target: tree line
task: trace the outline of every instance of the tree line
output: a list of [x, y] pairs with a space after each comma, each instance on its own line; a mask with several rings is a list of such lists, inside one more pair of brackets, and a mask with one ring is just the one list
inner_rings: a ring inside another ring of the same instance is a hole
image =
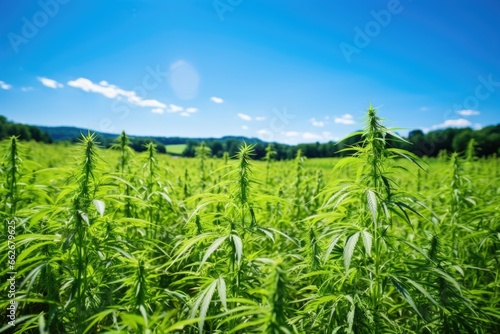
[[8, 121], [6, 117], [0, 115], [0, 140], [8, 138], [12, 136], [17, 136], [21, 140], [29, 141], [32, 140], [40, 142], [51, 143], [53, 142], [49, 134], [39, 129], [38, 127], [34, 126], [16, 123]]
[[[441, 152], [445, 151], [449, 153], [455, 152], [464, 153], [467, 149], [467, 145], [473, 140], [475, 147], [475, 154], [479, 157], [500, 154], [500, 124], [489, 126], [476, 130], [469, 128], [450, 128], [437, 130], [426, 133], [420, 130], [410, 131], [407, 137], [402, 140], [392, 142], [392, 146], [410, 151], [420, 157], [424, 156], [435, 157]], [[361, 134], [356, 134], [338, 142], [331, 141], [324, 143], [319, 142], [294, 145], [289, 145], [272, 142], [275, 159], [280, 160], [293, 159], [299, 149], [306, 158], [339, 157], [351, 154], [342, 150], [356, 144], [362, 139]], [[204, 141], [205, 145], [210, 148], [212, 155], [216, 157], [222, 157], [226, 151], [231, 158], [237, 153], [242, 141], [230, 138], [231, 139]], [[200, 145], [202, 141], [188, 140], [182, 155], [188, 157], [194, 157], [196, 153], [196, 147]], [[258, 141], [253, 143], [255, 145], [254, 158], [261, 159], [265, 157], [268, 143]]]
[[[421, 130], [410, 131], [407, 137], [402, 138], [406, 141], [393, 142], [393, 146], [407, 150], [421, 157], [424, 156], [435, 157], [441, 152], [465, 152], [469, 143], [473, 141], [475, 148], [475, 154], [480, 157], [495, 154], [500, 154], [500, 123], [479, 129], [465, 128], [449, 128], [436, 130], [425, 133]], [[194, 157], [196, 153], [196, 149], [203, 141], [213, 157], [222, 158], [227, 151], [229, 157], [235, 156], [243, 142], [254, 145], [254, 159], [262, 159], [266, 156], [268, 144], [256, 138], [237, 137], [231, 136], [219, 138], [197, 138], [193, 139], [178, 137], [147, 137], [129, 136], [131, 148], [138, 152], [145, 151], [147, 143], [154, 142], [159, 153], [169, 153], [166, 145], [173, 144], [187, 144], [181, 156]], [[82, 134], [87, 134], [87, 130], [71, 127], [40, 127], [16, 123], [7, 120], [4, 116], [0, 116], [0, 141], [14, 135], [21, 140], [33, 140], [48, 143], [64, 141], [74, 143], [79, 141]], [[356, 144], [361, 139], [361, 134], [354, 134], [344, 140], [337, 142], [331, 141], [324, 143], [317, 142], [292, 145], [277, 143], [272, 143], [273, 157], [278, 160], [293, 159], [300, 148], [303, 156], [310, 158], [333, 157], [341, 157], [351, 154], [347, 151], [342, 150]], [[108, 148], [112, 146], [117, 136], [116, 134], [96, 133], [100, 146]]]

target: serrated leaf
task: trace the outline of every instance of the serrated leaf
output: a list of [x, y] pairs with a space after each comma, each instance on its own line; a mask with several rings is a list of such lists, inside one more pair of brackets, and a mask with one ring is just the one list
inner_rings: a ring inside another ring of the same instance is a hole
[[221, 244], [225, 241], [228, 236], [224, 236], [215, 240], [212, 244], [207, 250], [201, 262], [199, 268], [200, 266], [200, 269], [214, 251], [215, 252]]
[[369, 255], [367, 256], [371, 256], [372, 241], [373, 237], [372, 236], [368, 231], [364, 230], [361, 233], [362, 238], [366, 253]]
[[92, 202], [100, 216], [102, 217], [104, 216], [105, 208], [105, 203], [103, 201], [94, 199]]
[[182, 257], [185, 257], [192, 249], [195, 245], [203, 241], [204, 241], [204, 239], [208, 238], [213, 235], [210, 233], [205, 233], [198, 235], [182, 243], [182, 247], [181, 247], [176, 251], [174, 260], [173, 260], [171, 265], [177, 261]]
[[395, 277], [391, 277], [393, 284], [401, 295], [415, 311], [418, 315], [422, 317], [421, 313], [419, 312], [417, 307], [411, 296], [406, 289]]
[[39, 317], [39, 333], [44, 334], [48, 334], [48, 331], [46, 331], [46, 324], [44, 314], [44, 312], [42, 312]]
[[200, 309], [199, 333], [202, 334], [203, 332], [203, 326], [205, 318], [209, 308], [210, 303], [212, 299], [217, 283], [218, 280], [214, 280], [206, 290], [206, 291], [203, 297]]
[[459, 283], [448, 274], [442, 270], [437, 268], [432, 268], [430, 269], [438, 274], [454, 286], [457, 291], [462, 295], [462, 294]]
[[411, 284], [418, 290], [430, 301], [435, 305], [438, 307], [439, 307], [439, 305], [436, 300], [432, 297], [426, 289], [418, 283], [410, 279], [407, 279], [407, 281]]
[[148, 324], [148, 320], [147, 313], [146, 309], [144, 305], [140, 305], [139, 308], [139, 310], [142, 316], [143, 316], [144, 322], [147, 328]]
[[261, 231], [263, 233], [267, 236], [274, 242], [275, 242], [274, 236], [270, 231], [263, 227], [258, 227], [257, 230]]
[[348, 272], [355, 247], [359, 238], [359, 236], [360, 232], [357, 232], [350, 236], [346, 243], [344, 250], [344, 264], [346, 268], [346, 272]]
[[89, 219], [87, 214], [85, 212], [81, 211], [79, 211], [79, 213], [81, 217], [87, 225], [90, 225]]
[[348, 311], [347, 319], [348, 327], [346, 331], [348, 333], [353, 333], [352, 328], [354, 324], [355, 309], [355, 305], [354, 301], [351, 296], [348, 295], [344, 297], [351, 303], [351, 307], [349, 313]]
[[451, 266], [464, 277], [465, 275], [464, 271], [463, 270], [460, 266], [456, 265]]
[[377, 199], [375, 194], [372, 190], [368, 190], [367, 193], [367, 197], [368, 207], [370, 211], [372, 218], [373, 221], [376, 225], [377, 223]]
[[235, 254], [237, 264], [240, 265], [243, 253], [243, 245], [242, 241], [240, 237], [235, 235], [231, 235], [231, 239], [234, 245], [236, 253]]
[[221, 303], [223, 306], [226, 311], [227, 309], [226, 288], [226, 284], [224, 279], [222, 278], [224, 277], [220, 277], [218, 280], [218, 292]]
[[338, 242], [341, 237], [341, 235], [334, 237], [329, 244], [329, 245], [326, 251], [324, 256], [324, 260], [325, 262], [327, 261], [329, 256]]

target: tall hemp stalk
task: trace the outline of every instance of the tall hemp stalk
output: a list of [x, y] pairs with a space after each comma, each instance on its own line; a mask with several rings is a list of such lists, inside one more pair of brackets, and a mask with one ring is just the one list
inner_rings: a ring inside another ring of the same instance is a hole
[[18, 148], [18, 140], [16, 136], [12, 136], [9, 141], [9, 144], [7, 150], [7, 154], [4, 159], [5, 163], [6, 186], [7, 192], [4, 200], [3, 200], [5, 208], [4, 212], [8, 213], [8, 219], [4, 219], [4, 226], [5, 236], [8, 232], [8, 220], [15, 217], [17, 210], [17, 205], [19, 200], [18, 187], [18, 177], [22, 161], [19, 155]]
[[200, 146], [196, 148], [195, 154], [197, 158], [198, 156], [199, 162], [200, 179], [201, 185], [201, 189], [203, 190], [206, 188], [208, 180], [207, 169], [207, 162], [209, 155], [210, 157], [211, 152], [210, 148], [206, 146], [205, 142], [202, 142]]
[[92, 222], [89, 210], [97, 187], [95, 177], [96, 164], [97, 158], [97, 144], [95, 135], [90, 133], [86, 136], [82, 137], [82, 144], [84, 152], [80, 171], [77, 177], [78, 183], [78, 188], [72, 203], [72, 215], [71, 220], [73, 224], [72, 229], [72, 254], [77, 257], [74, 262], [74, 267], [76, 267], [76, 276], [73, 283], [73, 292], [75, 303], [75, 332], [81, 333], [88, 316], [86, 304], [86, 300], [88, 292], [88, 277], [87, 266], [89, 262], [89, 255], [86, 251], [88, 244], [87, 231]]
[[[130, 181], [126, 179], [129, 172], [129, 165], [132, 155], [132, 150], [130, 146], [130, 139], [123, 130], [120, 136], [116, 139], [116, 143], [112, 145], [112, 149], [118, 150], [120, 155], [119, 158], [118, 168], [120, 175], [121, 179], [125, 181]], [[130, 199], [130, 187], [128, 183], [129, 182], [125, 182], [125, 217], [132, 217], [132, 205]]]
[[245, 230], [245, 226], [246, 210], [250, 211], [253, 210], [250, 201], [250, 177], [252, 172], [251, 165], [251, 157], [253, 154], [253, 146], [249, 146], [245, 144], [242, 146], [237, 154], [237, 159], [238, 163], [236, 184], [235, 191], [236, 199], [239, 206], [241, 223], [240, 228]]
[[[245, 232], [256, 223], [250, 193], [251, 176], [252, 172], [251, 165], [251, 157], [253, 153], [253, 147], [243, 144], [236, 156], [237, 160], [234, 166], [235, 168], [226, 175], [231, 186], [228, 193], [221, 194], [217, 193], [198, 194], [195, 199], [201, 198], [194, 212], [191, 216], [194, 220], [198, 231], [197, 235], [184, 243], [182, 243], [176, 259], [202, 240], [215, 239], [205, 251], [199, 266], [199, 270], [205, 268], [208, 261], [214, 258], [215, 263], [220, 262], [225, 264], [215, 271], [216, 265], [211, 270], [210, 278], [205, 285], [200, 288], [200, 292], [194, 300], [190, 315], [193, 319], [198, 312], [199, 321], [197, 327], [202, 334], [207, 314], [211, 311], [209, 307], [215, 290], [218, 289], [222, 306], [227, 310], [226, 297], [226, 288], [225, 277], [229, 277], [231, 284], [231, 295], [235, 298], [239, 297], [240, 281], [243, 253], [243, 249]], [[215, 209], [222, 200], [225, 205], [224, 210], [218, 213], [224, 221], [228, 221], [230, 225], [221, 228], [215, 223], [211, 228], [215, 231], [201, 234], [200, 216], [199, 211], [210, 203]], [[228, 255], [228, 262], [222, 259], [217, 260], [215, 253], [222, 250]], [[230, 326], [235, 327], [237, 323], [233, 318]], [[213, 278], [213, 274], [218, 274], [218, 278]], [[250, 225], [247, 225], [246, 221], [250, 219]], [[225, 245], [229, 246], [229, 251], [225, 251], [227, 249]]]
[[148, 214], [150, 226], [149, 226], [147, 235], [149, 238], [153, 238], [156, 236], [159, 229], [159, 212], [155, 212], [155, 206], [157, 206], [155, 195], [156, 185], [156, 179], [157, 175], [158, 163], [156, 156], [156, 146], [153, 142], [149, 142], [146, 146], [147, 159], [144, 165], [147, 174], [145, 200], [147, 204], [148, 208]]
[[265, 158], [266, 164], [266, 173], [265, 184], [268, 185], [269, 185], [269, 175], [271, 164], [277, 152], [274, 149], [273, 144], [268, 144], [268, 145], [265, 150], [266, 152]]
[[295, 159], [296, 167], [296, 178], [294, 184], [295, 187], [294, 204], [296, 212], [295, 213], [295, 217], [299, 218], [301, 211], [301, 188], [303, 181], [303, 168], [304, 170], [303, 164], [305, 159], [304, 157], [301, 149], [298, 149], [296, 155]]
[[[348, 137], [362, 135], [362, 140], [359, 144], [342, 150], [354, 152], [352, 157], [344, 158], [337, 163], [335, 170], [349, 166], [358, 166], [356, 179], [354, 183], [338, 180], [324, 207], [328, 210], [332, 210], [330, 219], [335, 220], [344, 217], [339, 224], [333, 226], [335, 232], [325, 255], [326, 260], [341, 237], [346, 239], [343, 251], [344, 264], [348, 277], [358, 277], [359, 281], [354, 286], [359, 286], [355, 295], [344, 295], [353, 305], [352, 314], [362, 312], [357, 323], [353, 323], [350, 317], [348, 328], [372, 328], [373, 332], [380, 333], [387, 329], [387, 323], [384, 324], [388, 309], [387, 301], [390, 291], [387, 283], [391, 282], [404, 299], [416, 310], [412, 299], [404, 287], [391, 272], [391, 250], [394, 246], [389, 233], [391, 227], [396, 221], [393, 216], [401, 217], [407, 224], [411, 224], [407, 211], [418, 213], [404, 200], [408, 198], [395, 189], [395, 183], [389, 176], [392, 168], [405, 169], [395, 158], [403, 158], [420, 167], [415, 156], [405, 150], [388, 147], [388, 141], [403, 141], [399, 136], [382, 125], [382, 119], [378, 117], [374, 108], [370, 105], [366, 118], [364, 131], [355, 133]], [[355, 261], [356, 267], [352, 269], [356, 247], [361, 238], [364, 250], [360, 260]], [[355, 203], [359, 204], [359, 209], [355, 208]], [[360, 287], [368, 284], [365, 290]]]

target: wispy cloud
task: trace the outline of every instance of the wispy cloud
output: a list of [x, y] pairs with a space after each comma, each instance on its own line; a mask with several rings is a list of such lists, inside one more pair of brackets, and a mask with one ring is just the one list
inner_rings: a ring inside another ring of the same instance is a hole
[[175, 112], [180, 112], [184, 111], [184, 108], [180, 106], [173, 104], [169, 104], [167, 110], [168, 112], [177, 113]]
[[122, 96], [129, 97], [136, 96], [135, 92], [131, 91], [126, 91], [114, 85], [111, 85], [105, 81], [102, 81], [98, 84], [94, 83], [90, 80], [85, 78], [80, 77], [80, 78], [68, 82], [67, 84], [72, 87], [81, 89], [87, 92], [97, 93], [111, 99], [117, 98], [118, 96]]
[[320, 135], [315, 133], [308, 132], [304, 132], [302, 135], [302, 138], [306, 140], [320, 140], [324, 138]]
[[184, 117], [189, 117], [192, 115], [188, 112], [181, 112], [180, 115]]
[[[98, 84], [94, 83], [90, 80], [85, 78], [81, 78], [71, 81], [70, 80], [67, 84], [72, 87], [81, 89], [87, 92], [97, 93], [111, 99], [117, 99], [115, 98], [125, 97], [129, 103], [142, 107], [159, 108], [163, 109], [167, 109], [167, 106], [163, 103], [157, 100], [153, 99], [143, 99], [137, 95], [135, 91], [130, 91], [124, 90], [115, 85], [110, 84], [106, 81], [102, 81]], [[173, 112], [180, 111], [178, 110]]]
[[195, 113], [199, 110], [198, 109], [193, 107], [188, 107], [190, 108], [186, 108], [185, 111], [189, 113]]
[[0, 88], [4, 90], [8, 90], [12, 88], [12, 85], [8, 84], [5, 82], [0, 80]]
[[[304, 140], [309, 142], [314, 141], [319, 141], [323, 142], [330, 141], [338, 141], [339, 139], [338, 137], [334, 137], [329, 131], [324, 131], [320, 133], [306, 132], [290, 131], [286, 131], [281, 133], [284, 136], [288, 138], [294, 138], [296, 139], [292, 141], [296, 143], [297, 143], [297, 140]], [[290, 141], [286, 141], [290, 143], [292, 142]]]
[[246, 131], [247, 130], [249, 130], [249, 127], [247, 125], [243, 125], [241, 128]]
[[434, 129], [438, 129], [452, 127], [467, 127], [472, 126], [472, 124], [469, 120], [462, 118], [458, 118], [460, 119], [452, 119], [446, 120], [442, 123], [433, 125], [431, 128]]
[[29, 86], [27, 87], [21, 87], [21, 91], [24, 92], [33, 91], [34, 89], [33, 87]]
[[164, 113], [164, 109], [160, 108], [155, 108], [150, 111], [153, 113], [162, 114]]
[[45, 86], [54, 89], [56, 89], [64, 87], [64, 85], [52, 79], [51, 79], [44, 77], [37, 77], [37, 79]]
[[264, 116], [259, 116], [255, 117], [255, 120], [258, 121], [262, 121], [266, 120], [266, 117]]
[[343, 116], [334, 118], [334, 122], [338, 124], [350, 125], [355, 124], [355, 122], [352, 115], [350, 114], [344, 114]]
[[427, 111], [428, 111], [428, 107], [424, 106], [423, 105], [420, 109], [420, 111], [424, 112]]
[[225, 101], [221, 98], [213, 96], [213, 97], [210, 98], [212, 102], [213, 101], [215, 103], [220, 104], [224, 102]]
[[238, 113], [238, 115], [237, 113], [238, 117], [246, 121], [251, 121], [252, 119], [252, 117], [246, 114], [242, 113]]
[[475, 116], [480, 114], [480, 112], [475, 110], [469, 109], [465, 109], [457, 111], [457, 115], [458, 114], [462, 116]]
[[286, 137], [296, 137], [300, 135], [299, 132], [295, 131], [287, 131], [283, 133]]
[[164, 108], [165, 106], [165, 104], [157, 100], [153, 99], [148, 99], [144, 100], [139, 97], [135, 96], [133, 96], [128, 99], [131, 103], [141, 107], [151, 107]]
[[318, 127], [324, 127], [325, 123], [324, 121], [319, 121], [314, 118], [312, 118], [309, 120], [313, 126]]

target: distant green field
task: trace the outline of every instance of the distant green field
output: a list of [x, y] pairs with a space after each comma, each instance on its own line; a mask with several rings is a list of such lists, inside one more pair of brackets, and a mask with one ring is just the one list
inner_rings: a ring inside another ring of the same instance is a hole
[[176, 154], [181, 155], [184, 150], [186, 146], [186, 144], [176, 144], [172, 145], [165, 145], [167, 152], [168, 153], [172, 154]]

